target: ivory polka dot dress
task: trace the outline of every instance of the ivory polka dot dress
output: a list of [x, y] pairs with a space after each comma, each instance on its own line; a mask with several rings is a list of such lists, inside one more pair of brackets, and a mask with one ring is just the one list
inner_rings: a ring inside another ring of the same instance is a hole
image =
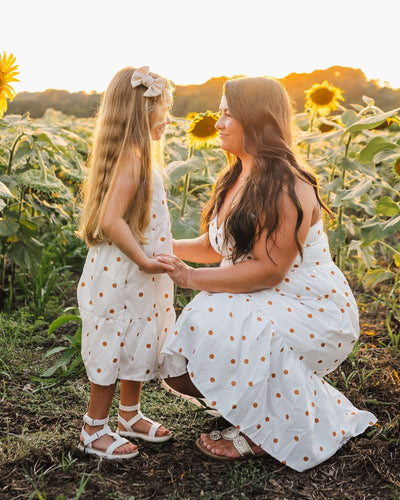
[[[100, 385], [111, 385], [118, 379], [141, 381], [153, 379], [158, 373], [159, 338], [166, 335], [166, 331], [174, 325], [175, 315], [173, 304], [173, 283], [167, 274], [149, 274], [144, 272], [113, 243], [105, 243], [90, 247], [79, 284], [77, 295], [82, 324], [82, 356], [89, 380]], [[153, 173], [153, 194], [150, 223], [146, 231], [147, 244], [141, 246], [146, 256], [151, 257], [159, 253], [172, 253], [172, 240], [169, 216], [165, 194], [160, 174], [154, 168]]]
[[[330, 373], [347, 357], [359, 335], [358, 309], [346, 279], [331, 259], [326, 235], [321, 218], [310, 230], [304, 245], [304, 260], [298, 256], [282, 282], [276, 287], [249, 294], [210, 293], [201, 292], [185, 307], [173, 330], [169, 332], [162, 350], [164, 357], [161, 373], [163, 377], [182, 375], [187, 371], [195, 385], [214, 408], [227, 420], [276, 459], [298, 471], [310, 468], [329, 458], [350, 438], [361, 433], [377, 421], [373, 414], [355, 408], [347, 398], [324, 380], [323, 376]], [[223, 226], [217, 229], [217, 217], [209, 225], [210, 243], [216, 251], [224, 256], [221, 266], [232, 265], [230, 244], [226, 249], [223, 243]]]

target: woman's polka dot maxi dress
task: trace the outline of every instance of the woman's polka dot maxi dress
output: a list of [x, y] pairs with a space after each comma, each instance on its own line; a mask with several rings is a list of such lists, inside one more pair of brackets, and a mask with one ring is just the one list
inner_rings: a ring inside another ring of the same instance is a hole
[[[78, 301], [82, 324], [82, 356], [89, 380], [100, 385], [109, 385], [120, 379], [139, 381], [149, 380], [157, 376], [158, 372], [159, 337], [165, 336], [167, 330], [173, 327], [175, 320], [175, 314], [173, 306], [173, 283], [167, 274], [149, 274], [144, 272], [113, 243], [103, 243], [89, 249], [82, 275], [78, 285]], [[168, 209], [164, 190], [160, 174], [154, 168], [153, 173], [153, 194], [150, 224], [146, 231], [147, 244], [141, 246], [145, 254], [150, 257], [160, 253], [172, 253], [172, 240]]]
[[[321, 218], [310, 230], [304, 245], [304, 261], [297, 257], [287, 275], [277, 287], [249, 294], [210, 293], [201, 292], [185, 307], [174, 328], [168, 335], [162, 351], [164, 358], [161, 372], [163, 377], [180, 375], [187, 371], [195, 385], [213, 406], [230, 422], [273, 457], [297, 471], [308, 469], [322, 462], [334, 454], [348, 439], [361, 433], [376, 422], [374, 414], [356, 409], [344, 396], [325, 381], [322, 377], [331, 372], [347, 357], [359, 335], [358, 311], [354, 297], [344, 276], [332, 261]], [[223, 246], [223, 227], [217, 228], [216, 217], [209, 226], [210, 241], [213, 248], [224, 256], [221, 266], [230, 265], [230, 251]]]

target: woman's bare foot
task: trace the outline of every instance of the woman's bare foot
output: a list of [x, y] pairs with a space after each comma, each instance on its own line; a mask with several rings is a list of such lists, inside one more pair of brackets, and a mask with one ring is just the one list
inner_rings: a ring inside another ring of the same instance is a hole
[[[226, 440], [222, 438], [216, 441], [211, 439], [209, 434], [201, 434], [200, 439], [203, 447], [209, 450], [213, 454], [221, 456], [225, 456], [231, 458], [237, 458], [242, 457], [238, 451], [235, 447], [232, 441]], [[247, 441], [255, 455], [261, 454], [265, 451], [262, 448], [256, 445], [250, 439], [243, 435], [243, 436]]]
[[[139, 419], [132, 427], [132, 430], [139, 433], [148, 434], [152, 425], [151, 423], [143, 419]], [[135, 416], [139, 412], [135, 411], [125, 411], [120, 409], [119, 412], [121, 417], [127, 421], [127, 422]], [[156, 436], [162, 437], [165, 436], [170, 435], [170, 431], [163, 426], [160, 426], [156, 432]], [[122, 431], [126, 430], [122, 424], [118, 421], [118, 429]]]
[[[100, 438], [92, 442], [92, 447], [100, 451], [105, 451], [115, 440], [111, 435], [105, 435]], [[120, 446], [113, 451], [113, 454], [127, 454], [134, 453], [138, 447], [132, 443], [127, 443]], [[85, 431], [90, 435], [94, 434], [94, 433], [103, 429], [103, 425], [97, 426], [91, 426], [85, 423]], [[83, 445], [83, 438], [81, 434], [80, 441]]]

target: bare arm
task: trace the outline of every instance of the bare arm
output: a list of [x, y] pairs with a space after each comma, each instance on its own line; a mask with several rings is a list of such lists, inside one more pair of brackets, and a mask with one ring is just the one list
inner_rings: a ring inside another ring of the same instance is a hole
[[205, 233], [197, 238], [191, 239], [173, 240], [173, 251], [176, 256], [183, 260], [198, 263], [214, 263], [222, 261], [222, 256], [213, 249], [209, 241], [208, 233]]
[[101, 218], [101, 227], [107, 236], [114, 242], [117, 247], [144, 271], [150, 273], [162, 273], [171, 267], [161, 263], [155, 259], [151, 259], [146, 256], [133, 234], [129, 226], [123, 217], [129, 207], [138, 187], [139, 182], [140, 160], [137, 156], [135, 156], [120, 166], [120, 171], [110, 188]]
[[[203, 268], [193, 269], [181, 262], [176, 257], [170, 256], [159, 257], [160, 261], [174, 265], [174, 271], [169, 273], [172, 279], [181, 287], [214, 292], [248, 293], [275, 286], [280, 283], [290, 268], [298, 253], [294, 235], [297, 218], [297, 210], [289, 196], [284, 192], [280, 199], [281, 213], [279, 226], [268, 242], [268, 255], [266, 249], [266, 231], [263, 232], [253, 249], [253, 259], [230, 266], [215, 268]], [[315, 197], [312, 187], [306, 185], [299, 189], [298, 195], [303, 209], [303, 221], [299, 229], [298, 238], [302, 246], [310, 228], [313, 211], [315, 207]]]

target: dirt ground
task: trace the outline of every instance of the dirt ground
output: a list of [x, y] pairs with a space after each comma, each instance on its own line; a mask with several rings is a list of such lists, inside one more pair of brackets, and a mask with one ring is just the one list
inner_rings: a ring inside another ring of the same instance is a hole
[[[140, 457], [126, 462], [100, 461], [80, 454], [76, 448], [82, 413], [82, 402], [86, 396], [81, 387], [87, 386], [84, 378], [56, 384], [45, 393], [31, 376], [28, 365], [10, 380], [0, 368], [2, 393], [0, 411], [0, 499], [40, 498], [45, 499], [81, 498], [86, 499], [184, 499], [201, 498], [312, 499], [318, 500], [347, 499], [400, 499], [400, 384], [398, 378], [400, 355], [382, 344], [388, 341], [384, 324], [385, 312], [365, 311], [361, 312], [362, 343], [356, 358], [347, 360], [329, 378], [357, 407], [370, 410], [378, 417], [378, 424], [362, 435], [349, 441], [338, 453], [320, 466], [299, 474], [269, 457], [225, 463], [207, 458], [195, 448], [194, 442], [199, 433], [226, 426], [226, 422], [197, 410], [194, 406], [161, 390], [157, 382], [151, 382], [146, 387], [144, 404], [155, 409], [154, 414], [174, 430], [174, 440], [161, 446], [140, 442]], [[38, 348], [32, 359], [40, 359], [50, 346], [46, 344]], [[356, 369], [357, 373], [346, 384], [345, 380]], [[398, 332], [399, 324], [391, 324]]]

